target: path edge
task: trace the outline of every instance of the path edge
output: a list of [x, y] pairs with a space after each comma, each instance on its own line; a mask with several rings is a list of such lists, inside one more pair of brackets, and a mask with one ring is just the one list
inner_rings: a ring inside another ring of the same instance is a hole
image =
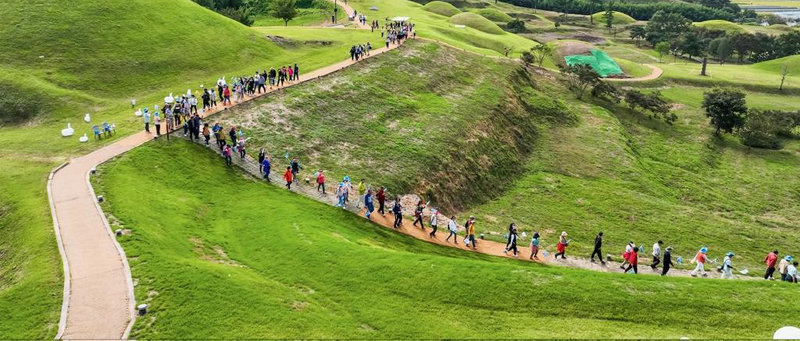
[[64, 274], [64, 280], [62, 298], [62, 304], [58, 327], [58, 329], [54, 339], [61, 339], [66, 328], [67, 313], [70, 299], [71, 284], [70, 269], [68, 259], [66, 255], [56, 212], [52, 194], [52, 181], [56, 172], [57, 172], [69, 164], [69, 161], [65, 161], [50, 172], [48, 176], [47, 187], [48, 200], [55, 234], [60, 256], [62, 261], [62, 270]]
[[115, 247], [120, 255], [123, 265], [123, 269], [128, 289], [129, 301], [129, 322], [121, 338], [122, 339], [128, 339], [131, 331], [136, 319], [135, 307], [136, 303], [131, 272], [125, 251], [119, 243], [113, 231], [112, 231], [104, 212], [101, 207], [94, 189], [91, 183], [91, 177], [92, 171], [100, 164], [104, 163], [113, 158], [109, 158], [109, 159], [94, 165], [85, 174], [86, 184], [92, 197], [94, 205], [98, 212], [109, 236], [113, 241]]

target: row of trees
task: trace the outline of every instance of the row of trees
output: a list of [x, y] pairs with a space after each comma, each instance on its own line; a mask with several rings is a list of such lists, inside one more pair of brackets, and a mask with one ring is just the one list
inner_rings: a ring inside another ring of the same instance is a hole
[[782, 138], [796, 138], [798, 134], [797, 128], [800, 124], [800, 111], [790, 112], [767, 110], [748, 109], [744, 92], [734, 89], [716, 88], [704, 93], [703, 107], [710, 120], [710, 124], [715, 128], [715, 136], [723, 133], [734, 134], [738, 136], [743, 144], [751, 147], [777, 149], [782, 148]]
[[[200, 5], [215, 11], [248, 26], [252, 25], [255, 22], [253, 16], [268, 13], [273, 16], [284, 20], [285, 25], [297, 15], [296, 9], [297, 5], [296, 0], [192, 0]], [[306, 2], [310, 2], [314, 0], [300, 0]]]
[[[732, 21], [756, 17], [756, 13], [749, 10], [741, 10], [738, 5], [732, 3], [728, 0], [692, 0], [692, 2], [669, 1], [647, 2], [615, 2], [611, 4], [612, 10], [625, 13], [638, 20], [648, 20], [659, 11], [677, 13], [694, 21], [702, 21], [716, 19], [728, 20]], [[604, 9], [603, 0], [502, 0], [518, 6], [541, 9], [566, 13], [590, 15]]]
[[749, 61], [756, 62], [773, 59], [800, 53], [800, 32], [792, 31], [776, 36], [760, 33], [753, 33], [739, 32], [730, 34], [720, 30], [710, 30], [705, 28], [693, 26], [691, 21], [677, 13], [657, 12], [645, 26], [637, 25], [630, 27], [630, 37], [638, 42], [647, 41], [663, 56], [670, 53], [676, 56], [688, 55], [690, 59], [694, 57], [703, 57], [707, 56], [715, 58], [722, 63], [736, 54], [739, 62]]

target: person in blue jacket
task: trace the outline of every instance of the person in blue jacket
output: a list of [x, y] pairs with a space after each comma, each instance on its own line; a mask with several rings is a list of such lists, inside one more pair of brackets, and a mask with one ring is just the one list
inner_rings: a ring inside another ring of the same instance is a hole
[[263, 177], [269, 182], [271, 182], [269, 176], [271, 169], [271, 165], [269, 157], [265, 157], [263, 161], [262, 162], [261, 167], [263, 171]]

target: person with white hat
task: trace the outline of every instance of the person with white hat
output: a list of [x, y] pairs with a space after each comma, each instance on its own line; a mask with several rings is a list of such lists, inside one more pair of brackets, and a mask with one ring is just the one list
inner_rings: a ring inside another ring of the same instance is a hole
[[734, 279], [734, 277], [732, 273], [733, 266], [732, 265], [732, 258], [735, 254], [732, 252], [728, 252], [725, 257], [721, 266], [720, 265], [721, 277], [723, 279]]
[[567, 258], [565, 256], [566, 248], [570, 242], [567, 239], [567, 233], [566, 231], [562, 231], [561, 235], [560, 235], [558, 244], [557, 245], [557, 252], [554, 256], [555, 259], [558, 259], [559, 254], [563, 260]]
[[701, 247], [701, 248], [696, 255], [692, 261], [697, 264], [695, 269], [691, 271], [690, 275], [695, 278], [699, 272], [703, 277], [707, 277], [707, 273], [705, 272], [704, 265], [707, 260], [707, 251], [708, 251], [707, 247]]

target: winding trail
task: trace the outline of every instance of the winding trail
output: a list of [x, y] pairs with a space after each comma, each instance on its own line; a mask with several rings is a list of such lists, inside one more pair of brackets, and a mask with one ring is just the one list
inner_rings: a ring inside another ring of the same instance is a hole
[[660, 77], [663, 73], [662, 69], [654, 65], [648, 64], [643, 64], [651, 69], [651, 73], [646, 76], [634, 78], [607, 78], [606, 81], [619, 82], [642, 82], [647, 81], [654, 80]]
[[[125, 339], [129, 336], [136, 314], [132, 280], [125, 253], [118, 243], [98, 203], [89, 179], [91, 171], [97, 165], [153, 139], [153, 134], [142, 131], [122, 139], [86, 155], [72, 159], [65, 165], [54, 170], [48, 183], [48, 190], [55, 229], [65, 271], [65, 287], [57, 339]], [[292, 86], [336, 72], [358, 62], [348, 59], [341, 62], [301, 75], [299, 80], [254, 96], [249, 96], [233, 105], [243, 103], [281, 89]], [[374, 57], [399, 46], [393, 43], [389, 48], [384, 47], [374, 50], [362, 59]], [[219, 106], [200, 115], [206, 117], [229, 107]], [[352, 8], [344, 5], [345, 10], [352, 14]]]

